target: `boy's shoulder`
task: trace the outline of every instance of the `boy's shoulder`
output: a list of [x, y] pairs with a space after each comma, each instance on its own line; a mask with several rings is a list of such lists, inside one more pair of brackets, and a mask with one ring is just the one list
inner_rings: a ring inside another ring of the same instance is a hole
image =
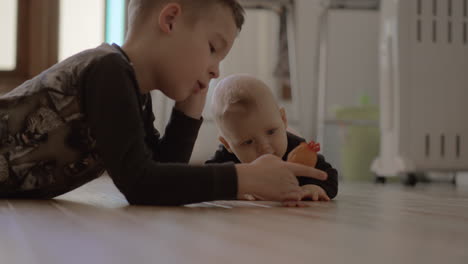
[[102, 67], [111, 67], [115, 68], [117, 67], [123, 70], [131, 69], [131, 63], [129, 59], [125, 53], [118, 45], [114, 44], [111, 45], [106, 43], [104, 43], [99, 46], [95, 48], [83, 51], [63, 61], [61, 68], [75, 68], [75, 72], [87, 73], [89, 69], [97, 68]]
[[83, 73], [86, 77], [90, 73], [94, 73], [94, 75], [114, 76], [129, 73], [134, 77], [135, 73], [131, 62], [129, 58], [123, 50], [119, 46], [115, 44], [111, 45], [107, 44], [103, 44], [97, 48], [88, 51], [92, 53], [90, 59], [91, 59]]
[[77, 94], [80, 87], [81, 80], [91, 67], [106, 59], [109, 65], [119, 61], [124, 65], [125, 64], [130, 65], [128, 59], [123, 52], [119, 50], [118, 46], [105, 43], [95, 48], [86, 50], [76, 54], [56, 64], [38, 75], [32, 79], [25, 82], [10, 92], [3, 96], [3, 98], [12, 97], [20, 97], [27, 94], [34, 94], [40, 92], [45, 89], [49, 91], [55, 91], [59, 93], [72, 95]]
[[92, 61], [96, 63], [97, 62], [105, 60], [108, 61], [114, 62], [118, 64], [125, 65], [129, 67], [131, 66], [131, 63], [129, 58], [126, 54], [121, 47], [115, 44], [110, 45], [106, 43], [105, 43], [100, 46], [94, 49], [87, 51], [92, 54], [91, 57]]
[[78, 78], [87, 72], [89, 68], [95, 65], [101, 64], [105, 62], [110, 64], [125, 65], [131, 65], [128, 58], [118, 45], [113, 44], [103, 43], [97, 47], [80, 52], [58, 63], [41, 74], [43, 78], [50, 79], [57, 75], [66, 76], [73, 79]]
[[114, 44], [103, 43], [95, 48], [88, 49], [71, 56], [62, 62], [73, 61], [93, 61], [101, 59], [109, 56], [122, 59], [124, 60], [128, 60], [128, 58], [125, 54], [123, 50], [118, 45]]
[[123, 51], [119, 46], [115, 44], [111, 45], [107, 43], [103, 43], [98, 47], [82, 51], [58, 63], [44, 72], [50, 74], [54, 72], [63, 71], [69, 71], [80, 72], [93, 65], [105, 59], [107, 60], [111, 59], [115, 61], [121, 61], [129, 64], [129, 60]]

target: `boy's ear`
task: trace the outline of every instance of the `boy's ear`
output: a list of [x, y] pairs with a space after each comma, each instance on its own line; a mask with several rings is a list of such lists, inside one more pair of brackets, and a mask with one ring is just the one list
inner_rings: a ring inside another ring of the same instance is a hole
[[285, 126], [286, 129], [288, 126], [287, 118], [286, 113], [284, 107], [281, 107], [279, 111], [280, 111], [280, 114], [283, 122]]
[[170, 3], [166, 5], [165, 5], [162, 9], [159, 16], [159, 28], [165, 33], [169, 33], [172, 31], [177, 19], [180, 15], [182, 11], [181, 6], [180, 4], [176, 3]]
[[218, 140], [219, 138], [219, 140], [224, 146], [228, 151], [228, 152], [233, 153], [231, 149], [229, 144], [224, 137], [220, 136], [219, 136]]

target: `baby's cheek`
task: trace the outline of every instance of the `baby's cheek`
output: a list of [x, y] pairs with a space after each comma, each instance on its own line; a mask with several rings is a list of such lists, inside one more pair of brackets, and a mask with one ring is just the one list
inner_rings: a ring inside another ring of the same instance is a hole
[[257, 159], [260, 155], [257, 156], [257, 155], [256, 151], [249, 149], [242, 149], [244, 150], [240, 150], [235, 153], [238, 159], [243, 163], [249, 163]]
[[281, 158], [285, 155], [287, 148], [287, 137], [281, 137], [277, 140], [275, 148], [277, 155]]

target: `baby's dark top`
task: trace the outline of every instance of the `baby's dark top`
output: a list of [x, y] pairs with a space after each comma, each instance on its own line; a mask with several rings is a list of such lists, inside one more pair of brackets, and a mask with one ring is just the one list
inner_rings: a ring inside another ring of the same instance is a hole
[[[316, 167], [318, 169], [324, 171], [329, 175], [326, 181], [317, 180], [305, 177], [298, 177], [299, 183], [302, 187], [302, 185], [312, 184], [317, 185], [323, 188], [331, 199], [337, 195], [338, 189], [338, 172], [327, 162], [323, 156], [319, 154], [318, 157]], [[206, 164], [221, 163], [231, 162], [236, 163], [240, 163], [239, 159], [232, 153], [231, 153], [221, 144], [218, 149], [210, 160], [206, 161]], [[286, 160], [289, 153], [302, 142], [306, 142], [304, 139], [293, 134], [288, 132], [287, 137], [288, 144], [286, 153], [281, 159]]]

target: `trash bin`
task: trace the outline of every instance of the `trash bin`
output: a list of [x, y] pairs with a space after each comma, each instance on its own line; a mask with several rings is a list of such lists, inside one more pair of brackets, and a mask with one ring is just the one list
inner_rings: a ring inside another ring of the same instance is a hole
[[377, 106], [369, 105], [367, 98], [361, 98], [361, 106], [345, 107], [336, 110], [336, 118], [340, 124], [341, 132], [343, 135], [343, 144], [341, 150], [341, 175], [345, 181], [374, 181], [374, 176], [370, 169], [372, 161], [378, 156], [380, 135], [378, 122], [379, 118], [379, 110]]

